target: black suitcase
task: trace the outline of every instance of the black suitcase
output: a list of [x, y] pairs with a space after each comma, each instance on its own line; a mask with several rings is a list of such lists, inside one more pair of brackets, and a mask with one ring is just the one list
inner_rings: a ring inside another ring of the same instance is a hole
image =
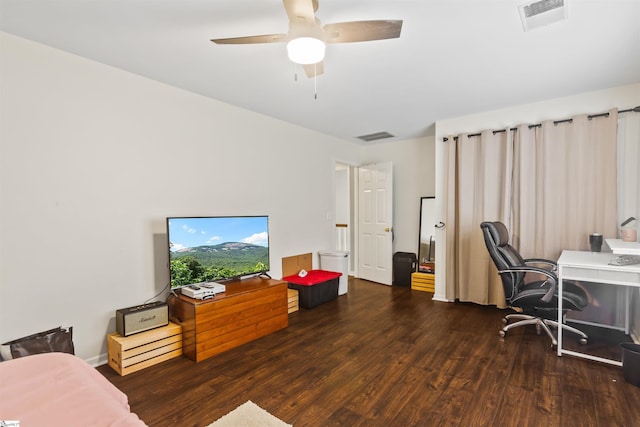
[[403, 252], [396, 252], [393, 257], [393, 286], [400, 286], [411, 287], [411, 274], [416, 271], [417, 263], [417, 257], [415, 253]]

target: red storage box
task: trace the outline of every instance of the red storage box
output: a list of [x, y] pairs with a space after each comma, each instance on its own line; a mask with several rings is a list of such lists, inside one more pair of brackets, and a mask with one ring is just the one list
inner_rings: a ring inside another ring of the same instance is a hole
[[288, 282], [288, 287], [299, 291], [299, 305], [304, 308], [312, 308], [323, 303], [336, 299], [338, 295], [339, 278], [343, 273], [321, 270], [310, 270], [304, 278], [297, 275], [288, 276], [281, 279]]

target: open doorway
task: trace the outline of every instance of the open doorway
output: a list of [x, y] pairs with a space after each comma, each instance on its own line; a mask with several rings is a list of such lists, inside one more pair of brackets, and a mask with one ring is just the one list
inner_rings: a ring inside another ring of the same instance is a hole
[[357, 179], [353, 179], [357, 171], [357, 166], [336, 161], [334, 173], [334, 216], [335, 221], [334, 244], [334, 250], [347, 251], [350, 253], [349, 260], [349, 275], [357, 277], [356, 264], [354, 261], [357, 257], [356, 237], [357, 219], [356, 193]]

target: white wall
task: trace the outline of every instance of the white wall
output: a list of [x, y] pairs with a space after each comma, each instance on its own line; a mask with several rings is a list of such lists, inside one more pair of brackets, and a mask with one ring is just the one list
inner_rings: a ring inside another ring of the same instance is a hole
[[[165, 217], [175, 215], [270, 215], [271, 276], [281, 278], [281, 257], [329, 248], [334, 227], [332, 186], [335, 156], [358, 164], [364, 150], [360, 146], [275, 120], [6, 34], [0, 33], [1, 53], [1, 139], [0, 342], [56, 326], [73, 326], [77, 355], [94, 363], [106, 353], [105, 334], [114, 330], [114, 310], [142, 303], [160, 293], [168, 282]], [[302, 194], [309, 196], [302, 204], [297, 197]]]
[[[640, 105], [640, 84], [618, 87], [535, 103], [523, 105], [461, 117], [438, 121], [436, 125], [436, 205], [437, 215], [444, 221], [445, 204], [446, 200], [443, 175], [444, 144], [443, 137], [467, 132], [471, 133], [487, 129], [502, 129], [515, 126], [522, 123], [539, 123], [545, 120], [554, 120], [567, 118], [579, 114], [590, 114], [604, 112], [611, 108], [627, 109]], [[437, 246], [436, 258], [439, 264], [438, 274], [436, 276], [436, 290], [434, 298], [440, 300], [446, 300], [445, 290], [446, 276], [443, 263], [446, 263], [444, 231], [438, 231], [436, 239], [442, 243]], [[635, 311], [639, 312], [640, 308], [636, 303]], [[636, 325], [636, 330], [640, 330], [640, 325]]]
[[[76, 354], [94, 364], [105, 363], [106, 334], [115, 330], [114, 310], [146, 302], [162, 292], [168, 281], [165, 221], [166, 216], [269, 214], [270, 220], [271, 276], [281, 277], [281, 257], [331, 248], [335, 224], [334, 170], [336, 161], [354, 165], [391, 159], [396, 172], [395, 209], [402, 236], [395, 235], [398, 248], [416, 251], [418, 198], [434, 189], [432, 166], [433, 139], [388, 143], [369, 147], [347, 142], [175, 88], [95, 62], [0, 32], [0, 342], [58, 326], [73, 326]], [[301, 204], [299, 195], [308, 196]]]

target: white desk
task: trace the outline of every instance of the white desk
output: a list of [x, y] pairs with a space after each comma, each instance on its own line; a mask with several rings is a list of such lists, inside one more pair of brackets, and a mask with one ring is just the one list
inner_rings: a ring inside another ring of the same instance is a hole
[[[627, 299], [627, 312], [625, 322], [625, 331], [628, 335], [630, 320], [628, 306], [631, 296], [630, 291], [634, 288], [640, 289], [640, 264], [621, 266], [608, 265], [609, 261], [618, 256], [610, 253], [575, 251], [563, 251], [558, 261], [558, 324], [562, 325], [562, 304], [563, 280], [576, 280], [628, 287]], [[562, 328], [558, 327], [557, 352], [558, 356], [565, 354], [581, 357], [622, 367], [622, 362], [573, 351], [562, 349]]]

